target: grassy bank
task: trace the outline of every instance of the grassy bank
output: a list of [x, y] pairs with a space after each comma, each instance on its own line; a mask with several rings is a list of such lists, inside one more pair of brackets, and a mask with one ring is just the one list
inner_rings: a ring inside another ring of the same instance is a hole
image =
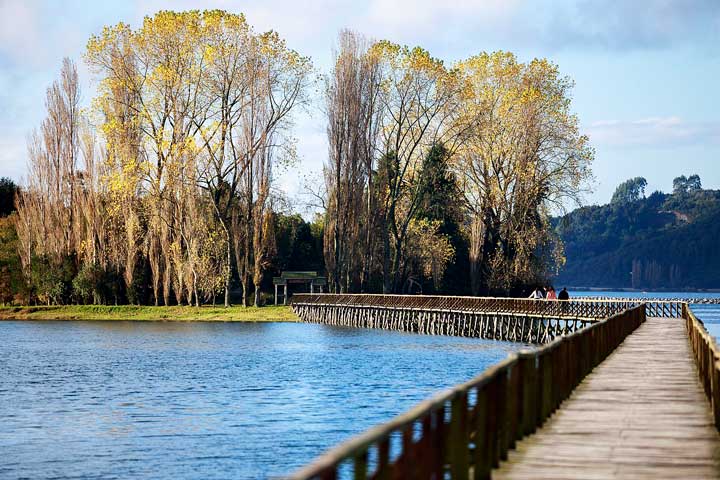
[[15, 307], [0, 307], [0, 320], [122, 320], [145, 321], [245, 321], [249, 322], [270, 321], [297, 321], [297, 317], [288, 306], [269, 306], [260, 308], [250, 307], [246, 308], [233, 306], [229, 308], [205, 306], [199, 308], [186, 306], [159, 307], [149, 306], [37, 306]]

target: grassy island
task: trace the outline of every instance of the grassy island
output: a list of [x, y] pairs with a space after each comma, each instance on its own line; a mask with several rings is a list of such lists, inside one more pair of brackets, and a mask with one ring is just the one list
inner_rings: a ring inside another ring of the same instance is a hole
[[144, 321], [239, 321], [250, 322], [279, 321], [297, 321], [298, 319], [289, 306], [269, 306], [260, 308], [235, 306], [229, 308], [206, 306], [199, 307], [183, 306], [135, 306], [131, 305], [115, 306], [98, 306], [76, 305], [74, 306], [44, 306], [0, 307], [0, 320], [121, 320]]

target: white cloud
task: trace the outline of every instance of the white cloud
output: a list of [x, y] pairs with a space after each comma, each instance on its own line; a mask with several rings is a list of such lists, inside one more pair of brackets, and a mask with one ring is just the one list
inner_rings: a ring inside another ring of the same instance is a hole
[[720, 143], [720, 121], [707, 122], [687, 121], [675, 116], [667, 117], [652, 117], [629, 121], [610, 120], [593, 122], [585, 129], [593, 144], [614, 147], [674, 147], [700, 145], [710, 143]]

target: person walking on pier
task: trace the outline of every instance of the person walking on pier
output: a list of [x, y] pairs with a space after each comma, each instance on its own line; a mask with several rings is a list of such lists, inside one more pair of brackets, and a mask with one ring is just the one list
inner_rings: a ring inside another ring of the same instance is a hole
[[532, 292], [529, 298], [532, 299], [543, 299], [544, 297], [544, 295], [542, 289], [538, 287]]
[[557, 295], [555, 290], [553, 286], [550, 286], [547, 291], [547, 293], [546, 298], [549, 300], [555, 300], [557, 299]]
[[565, 286], [558, 295], [557, 299], [558, 298], [560, 300], [564, 300], [566, 301], [570, 299], [569, 294]]

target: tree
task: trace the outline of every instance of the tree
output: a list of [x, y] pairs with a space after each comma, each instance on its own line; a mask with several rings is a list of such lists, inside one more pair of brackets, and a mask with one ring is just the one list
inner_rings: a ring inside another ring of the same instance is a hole
[[[417, 216], [438, 226], [432, 242], [442, 253], [435, 255], [436, 262], [445, 261], [444, 265], [438, 263], [434, 266], [432, 276], [425, 276], [432, 279], [435, 290], [450, 293], [465, 293], [469, 272], [465, 267], [467, 263], [467, 241], [462, 232], [462, 224], [465, 217], [464, 208], [456, 174], [452, 169], [451, 158], [446, 148], [441, 144], [436, 144], [429, 151], [423, 162], [421, 180], [423, 184], [421, 188], [423, 197]], [[444, 279], [440, 272], [445, 272]]]
[[687, 193], [687, 184], [688, 178], [684, 175], [682, 175], [673, 179], [673, 194], [682, 194]]
[[647, 185], [646, 179], [642, 177], [635, 177], [620, 184], [616, 189], [611, 199], [611, 203], [630, 203], [635, 202], [645, 197], [645, 188]]
[[[143, 158], [140, 104], [141, 99], [133, 83], [119, 80], [124, 76], [135, 77], [139, 75], [137, 63], [133, 53], [129, 28], [115, 32], [116, 37], [114, 42], [105, 46], [109, 51], [105, 68], [116, 73], [101, 80], [99, 88], [100, 95], [94, 102], [104, 122], [99, 129], [104, 141], [104, 155], [95, 163], [102, 168], [105, 180], [103, 187], [107, 189], [102, 208], [105, 221], [107, 257], [108, 264], [122, 274], [129, 302], [136, 303], [146, 296], [139, 293], [146, 289], [144, 275], [138, 275], [137, 267], [145, 264], [142, 252], [146, 246], [147, 213], [144, 208], [146, 203], [141, 196], [143, 175], [142, 170]], [[157, 283], [151, 282], [155, 294], [158, 288]], [[88, 59], [92, 66], [97, 58]]]
[[208, 225], [219, 227], [224, 236], [225, 303], [228, 307], [234, 256], [246, 299], [255, 270], [266, 262], [255, 259], [256, 224], [262, 223], [271, 180], [271, 164], [257, 169], [259, 162], [290, 158], [294, 153], [288, 133], [292, 123], [291, 113], [306, 101], [305, 93], [310, 79], [311, 62], [288, 47], [275, 31], [257, 34], [246, 24], [244, 16], [217, 11], [161, 12], [146, 18], [137, 31], [121, 23], [90, 39], [86, 57], [101, 78], [99, 103], [106, 119], [101, 127], [111, 152], [109, 174], [118, 205], [136, 202], [123, 209], [114, 229], [128, 241], [116, 250], [125, 252], [125, 283], [130, 286], [140, 244], [150, 267], [155, 304], [164, 303], [198, 300], [196, 277], [204, 232], [189, 224], [189, 215], [206, 194], [215, 217]]
[[325, 182], [328, 195], [328, 204], [326, 225], [325, 258], [332, 292], [349, 291], [354, 283], [362, 290], [367, 281], [372, 256], [374, 215], [372, 201], [374, 197], [372, 177], [374, 162], [376, 130], [377, 102], [379, 88], [376, 57], [367, 54], [369, 43], [358, 34], [348, 31], [341, 31], [339, 38], [339, 50], [336, 54], [335, 67], [326, 87], [326, 104], [328, 119], [329, 160], [325, 168]]
[[19, 303], [23, 302], [27, 302], [28, 292], [18, 251], [18, 239], [15, 227], [15, 213], [5, 217], [0, 217], [0, 302], [4, 305], [13, 302]]
[[682, 195], [686, 194], [690, 192], [696, 192], [702, 190], [702, 186], [700, 177], [696, 173], [687, 177], [684, 175], [677, 177], [673, 180], [673, 193], [676, 194]]
[[[216, 11], [161, 12], [146, 18], [138, 29], [119, 22], [89, 40], [85, 57], [98, 78], [98, 96], [93, 103], [97, 131], [79, 108], [80, 90], [76, 67], [67, 59], [46, 97], [47, 117], [29, 141], [30, 181], [17, 196], [18, 214], [13, 217], [19, 258], [35, 299], [47, 302], [144, 302], [200, 305], [224, 293], [224, 305], [229, 305], [231, 288], [241, 286], [244, 304], [262, 304], [261, 289], [268, 286], [268, 272], [281, 267], [327, 269], [332, 290], [402, 292], [449, 290], [463, 294], [469, 270], [473, 292], [508, 292], [543, 278], [562, 262], [562, 246], [550, 227], [549, 212], [578, 200], [585, 186], [593, 153], [570, 110], [571, 81], [544, 59], [521, 63], [510, 53], [481, 54], [449, 68], [420, 47], [411, 48], [384, 41], [372, 43], [355, 32], [341, 31], [334, 67], [324, 87], [329, 150], [324, 172], [324, 215], [310, 224], [287, 219], [276, 211], [283, 202], [273, 189], [277, 167], [297, 161], [292, 132], [294, 112], [309, 103], [308, 91], [313, 79], [311, 61], [292, 50], [276, 32], [255, 33], [242, 15]], [[619, 197], [640, 198], [645, 188], [634, 180]], [[684, 178], [682, 191], [700, 190], [700, 177]], [[700, 195], [689, 195], [697, 207], [709, 200]]]
[[[311, 67], [309, 59], [288, 48], [283, 40], [274, 31], [256, 35], [245, 21], [244, 16], [218, 11], [203, 12], [209, 55], [207, 95], [210, 127], [199, 131], [206, 161], [200, 181], [211, 197], [228, 246], [226, 254], [227, 270], [225, 303], [227, 307], [232, 268], [230, 264], [234, 255], [243, 290], [243, 305], [248, 297], [254, 266], [254, 227], [257, 215], [263, 216], [267, 194], [258, 190], [258, 186], [267, 180], [269, 189], [270, 177], [264, 179], [265, 172], [257, 172], [255, 168], [259, 158], [274, 160], [278, 157], [289, 158], [295, 153], [290, 147], [288, 133], [292, 125], [292, 113], [307, 102], [306, 92], [309, 82]], [[276, 150], [282, 150], [283, 154], [272, 153]], [[257, 206], [261, 207], [259, 213], [255, 212]], [[258, 175], [263, 176], [257, 184]]]
[[[67, 57], [63, 62], [60, 77], [47, 91], [46, 97], [47, 117], [43, 122], [40, 131], [32, 134], [28, 144], [30, 173], [27, 188], [18, 196], [16, 225], [21, 261], [27, 274], [32, 270], [32, 258], [37, 257], [57, 268], [71, 257], [76, 261], [78, 252], [83, 248], [88, 226], [83, 191], [92, 188], [91, 172], [94, 152], [81, 148], [82, 139], [87, 132], [87, 125], [80, 116], [80, 91], [76, 67]], [[62, 295], [47, 293], [48, 301], [59, 301]]]
[[0, 179], [0, 217], [4, 217], [15, 211], [15, 199], [16, 195], [19, 191], [19, 188], [11, 178], [4, 177]]
[[376, 57], [379, 65], [381, 88], [379, 98], [379, 133], [378, 148], [381, 159], [378, 168], [378, 204], [381, 214], [379, 225], [380, 233], [383, 243], [383, 292], [399, 292], [404, 282], [403, 267], [407, 257], [406, 240], [411, 223], [415, 218], [422, 199], [420, 178], [423, 159], [434, 144], [443, 143], [452, 152], [457, 134], [450, 120], [457, 106], [459, 84], [455, 72], [447, 70], [441, 61], [433, 57], [426, 51], [418, 47], [412, 49], [384, 41], [374, 44], [369, 53]]
[[457, 169], [469, 214], [471, 281], [473, 294], [491, 291], [506, 293], [521, 285], [540, 281], [562, 260], [560, 244], [553, 236], [549, 223], [549, 208], [562, 209], [567, 201], [578, 202], [590, 173], [589, 167], [594, 155], [586, 136], [580, 134], [578, 118], [570, 112], [570, 94], [573, 84], [569, 78], [560, 76], [557, 66], [543, 59], [536, 59], [526, 64], [520, 63], [510, 52], [496, 52], [491, 54], [483, 53], [458, 64], [463, 83], [462, 106], [456, 118], [457, 123], [466, 126], [457, 164]]
[[[579, 133], [578, 120], [570, 110], [571, 80], [560, 75], [556, 66], [542, 59], [523, 64], [506, 52], [478, 55], [450, 69], [421, 48], [412, 49], [381, 40], [365, 50], [355, 35], [344, 33], [327, 95], [331, 160], [326, 170], [327, 193], [325, 259], [335, 290], [353, 289], [359, 247], [372, 259], [373, 245], [356, 241], [363, 228], [381, 238], [379, 267], [385, 292], [399, 292], [427, 277], [438, 281], [439, 263], [433, 275], [424, 268], [419, 245], [444, 247], [444, 240], [451, 239], [450, 247], [434, 253], [441, 263], [449, 261], [457, 251], [469, 252], [472, 292], [507, 291], [540, 280], [562, 263], [562, 247], [549, 224], [549, 212], [581, 197], [590, 176], [589, 166], [594, 155], [587, 138]], [[363, 218], [357, 205], [365, 202], [376, 207]], [[362, 93], [378, 84], [376, 99]], [[375, 145], [373, 155], [366, 155], [362, 144]], [[370, 75], [362, 68], [366, 63], [374, 66]], [[363, 156], [370, 168], [361, 169]], [[369, 118], [377, 128], [366, 128]], [[465, 234], [460, 233], [460, 225], [468, 226]], [[471, 238], [468, 249], [463, 236]]]
[[687, 190], [691, 192], [693, 192], [702, 190], [702, 186], [701, 181], [699, 175], [695, 174], [690, 176], [687, 179]]
[[313, 223], [306, 222], [299, 214], [287, 215], [274, 211], [274, 229], [276, 233], [277, 253], [274, 259], [274, 271], [279, 273], [284, 270], [306, 270], [320, 272], [324, 270], [323, 259], [323, 226], [319, 215]]

